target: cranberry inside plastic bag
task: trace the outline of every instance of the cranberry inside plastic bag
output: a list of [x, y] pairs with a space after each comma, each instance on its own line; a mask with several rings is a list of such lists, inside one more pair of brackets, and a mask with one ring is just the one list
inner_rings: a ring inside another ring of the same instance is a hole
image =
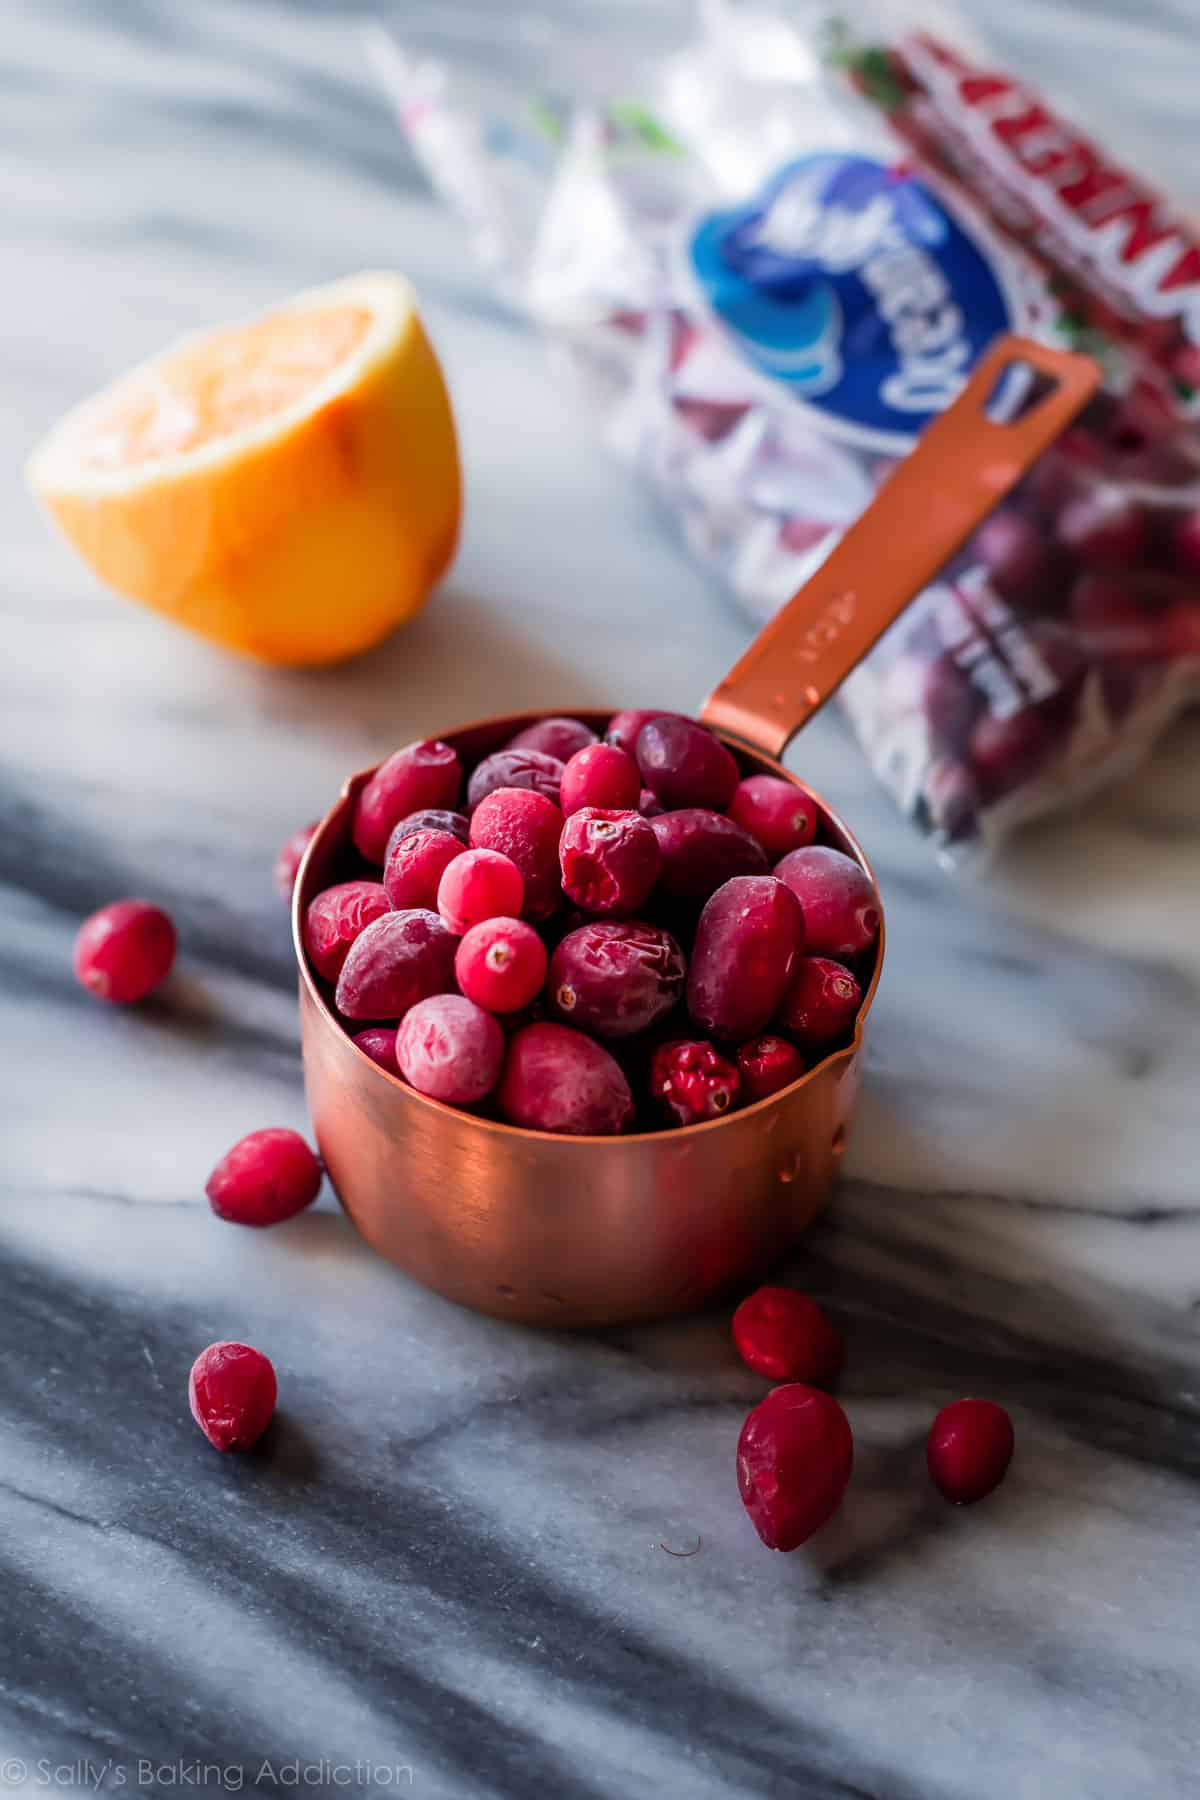
[[462, 215], [501, 288], [570, 356], [613, 446], [661, 492], [693, 555], [719, 574], [755, 624], [764, 621], [800, 587], [1001, 330], [1089, 351], [1104, 370], [1104, 390], [847, 681], [839, 698], [874, 768], [912, 818], [953, 858], [993, 845], [1014, 825], [1076, 801], [1124, 772], [1200, 685], [1200, 246], [1159, 197], [980, 52], [921, 29], [876, 31], [860, 10], [850, 23], [834, 11], [709, 0], [702, 33], [638, 67], [639, 93], [621, 91], [611, 60], [590, 56], [576, 28], [543, 60], [565, 83], [560, 94], [525, 95], [490, 69], [463, 69], [419, 43], [376, 39], [377, 59], [413, 148], [438, 188]]

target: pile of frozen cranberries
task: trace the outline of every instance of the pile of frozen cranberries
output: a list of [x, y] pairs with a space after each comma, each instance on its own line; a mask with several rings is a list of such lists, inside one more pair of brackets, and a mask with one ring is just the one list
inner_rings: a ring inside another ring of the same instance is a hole
[[357, 796], [352, 828], [355, 863], [307, 904], [303, 937], [311, 967], [348, 1032], [372, 1060], [425, 1095], [524, 1127], [557, 1133], [599, 1135], [700, 1123], [776, 1092], [849, 1037], [874, 965], [880, 919], [874, 887], [857, 862], [822, 838], [824, 821], [806, 793], [779, 777], [744, 773], [720, 739], [690, 718], [647, 710], [618, 713], [601, 740], [577, 719], [543, 718], [468, 770], [451, 744], [425, 740], [400, 749], [377, 769]]

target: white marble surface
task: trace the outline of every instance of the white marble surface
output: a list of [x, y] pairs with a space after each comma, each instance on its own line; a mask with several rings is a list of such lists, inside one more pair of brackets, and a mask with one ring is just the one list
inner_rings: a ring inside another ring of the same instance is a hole
[[[736, 1502], [732, 1450], [741, 1416], [763, 1389], [730, 1352], [726, 1314], [586, 1339], [534, 1334], [462, 1315], [370, 1257], [327, 1196], [315, 1213], [263, 1237], [216, 1227], [201, 1192], [214, 1157], [246, 1129], [304, 1121], [287, 925], [268, 873], [278, 840], [321, 808], [345, 772], [405, 739], [502, 706], [695, 702], [743, 645], [743, 625], [692, 572], [629, 482], [592, 444], [534, 342], [501, 315], [402, 149], [341, 7], [19, 0], [5, 14], [1, 449], [5, 655], [0, 666], [3, 1126], [0, 1178], [0, 1756], [0, 1790], [100, 1785], [150, 1792], [288, 1787], [288, 1761], [363, 1762], [348, 1786], [439, 1795], [873, 1796], [885, 1800], [1173, 1800], [1200, 1785], [1198, 1199], [1200, 721], [1181, 724], [1141, 775], [1076, 819], [1028, 836], [984, 886], [949, 882], [890, 808], [836, 720], [817, 722], [795, 763], [855, 821], [884, 882], [892, 931], [862, 1110], [836, 1205], [791, 1272], [833, 1307], [852, 1343], [845, 1393], [859, 1448], [852, 1499], [810, 1548], [786, 1560], [762, 1551]], [[326, 675], [272, 674], [231, 661], [97, 590], [23, 498], [19, 460], [59, 409], [161, 339], [357, 266], [399, 262], [420, 285], [461, 418], [469, 496], [466, 537], [454, 574], [426, 616], [367, 662]], [[1092, 103], [1179, 191], [1200, 200], [1195, 9], [977, 4], [1007, 54]], [[160, 1001], [128, 1017], [89, 1004], [68, 972], [78, 916], [129, 890], [160, 898], [182, 928], [182, 969]], [[276, 1359], [285, 1414], [269, 1456], [218, 1460], [186, 1416], [186, 1369], [217, 1336], [249, 1336]], [[974, 1513], [951, 1513], [925, 1489], [920, 1444], [937, 1405], [974, 1390], [1012, 1408], [1020, 1449], [1006, 1489]], [[467, 41], [479, 8], [445, 5]]]

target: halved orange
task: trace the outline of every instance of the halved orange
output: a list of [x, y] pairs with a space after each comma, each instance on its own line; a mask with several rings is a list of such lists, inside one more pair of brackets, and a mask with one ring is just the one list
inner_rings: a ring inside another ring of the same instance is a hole
[[278, 664], [320, 664], [347, 657], [379, 641], [420, 608], [453, 555], [462, 507], [455, 425], [441, 370], [420, 321], [410, 284], [396, 274], [373, 272], [301, 295], [258, 319], [185, 340], [70, 411], [35, 451], [28, 465], [29, 483], [90, 567], [110, 586], [225, 645]]

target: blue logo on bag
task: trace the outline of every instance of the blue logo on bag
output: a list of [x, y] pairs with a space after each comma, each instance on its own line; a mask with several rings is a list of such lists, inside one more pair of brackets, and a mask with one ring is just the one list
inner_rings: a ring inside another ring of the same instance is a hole
[[864, 157], [823, 154], [789, 164], [775, 175], [752, 204], [702, 220], [690, 245], [691, 263], [712, 308], [748, 359], [764, 372], [785, 382], [844, 435], [882, 449], [907, 449], [927, 422], [955, 398], [976, 361], [997, 334], [1015, 327], [1018, 307], [1003, 281], [1000, 261], [953, 217], [942, 200], [916, 178]]

